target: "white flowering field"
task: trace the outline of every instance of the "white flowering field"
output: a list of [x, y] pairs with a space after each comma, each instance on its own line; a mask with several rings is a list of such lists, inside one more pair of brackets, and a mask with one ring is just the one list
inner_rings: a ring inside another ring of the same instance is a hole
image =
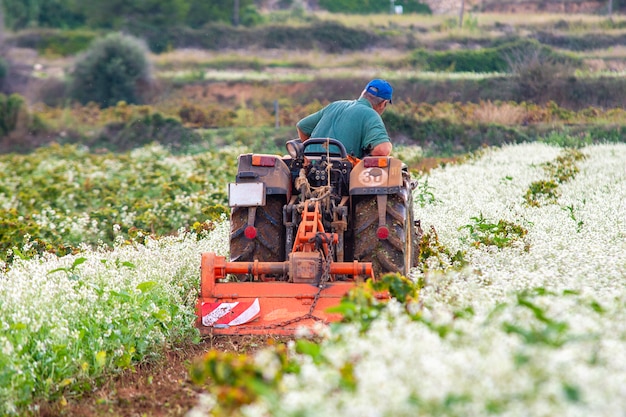
[[[267, 383], [248, 404], [232, 409], [219, 404], [215, 392], [205, 395], [190, 415], [238, 413], [242, 415], [329, 416], [503, 415], [508, 416], [615, 416], [626, 410], [626, 145], [595, 145], [580, 149], [569, 165], [561, 165], [565, 150], [539, 143], [485, 150], [465, 163], [434, 170], [421, 180], [415, 195], [417, 216], [427, 234], [436, 231], [438, 249], [410, 276], [423, 284], [418, 306], [392, 302], [367, 328], [356, 322], [322, 330], [327, 336], [316, 348], [298, 349], [297, 344], [289, 345], [290, 370], [285, 370], [271, 351], [262, 351], [252, 359]], [[113, 248], [84, 248], [78, 253], [61, 257], [45, 254], [27, 259], [17, 259], [0, 274], [0, 415], [23, 413], [38, 398], [59, 400], [70, 394], [90, 391], [103, 373], [123, 369], [158, 352], [162, 344], [195, 338], [193, 308], [198, 288], [200, 252], [211, 250], [226, 255], [229, 223], [222, 220], [212, 231], [195, 233], [182, 230], [177, 236], [134, 242], [118, 239]]]
[[[473, 416], [484, 415], [521, 416], [617, 416], [626, 411], [626, 145], [595, 145], [580, 150], [585, 157], [575, 161], [576, 169], [554, 190], [555, 197], [544, 199], [538, 205], [528, 204], [526, 196], [530, 186], [550, 178], [564, 150], [538, 143], [507, 147], [483, 153], [479, 159], [433, 171], [417, 198], [424, 202], [417, 210], [424, 227], [435, 226], [441, 243], [449, 254], [464, 251], [464, 268], [432, 268], [425, 273], [415, 271], [426, 283], [420, 295], [421, 312], [409, 316], [399, 303], [393, 303], [365, 332], [359, 324], [336, 327], [318, 349], [291, 349], [298, 371], [282, 369], [276, 355], [261, 353], [254, 360], [267, 381], [279, 381], [271, 396], [262, 392], [252, 403], [236, 410], [246, 416], [284, 415], [289, 416]], [[502, 245], [486, 244], [470, 237], [483, 224], [497, 224], [500, 220], [526, 230]], [[227, 414], [230, 410], [208, 394], [190, 415]]]

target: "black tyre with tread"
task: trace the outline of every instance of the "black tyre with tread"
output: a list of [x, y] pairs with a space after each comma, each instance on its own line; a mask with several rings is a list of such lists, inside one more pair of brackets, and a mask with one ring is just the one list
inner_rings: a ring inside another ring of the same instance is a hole
[[231, 214], [230, 253], [231, 262], [250, 262], [256, 260], [264, 262], [281, 262], [285, 260], [284, 247], [285, 232], [282, 220], [282, 211], [285, 200], [284, 196], [268, 195], [266, 199], [266, 206], [256, 207], [255, 226], [257, 233], [255, 239], [248, 239], [244, 233], [247, 226], [249, 207], [233, 207]]
[[404, 275], [408, 274], [410, 268], [417, 265], [418, 236], [414, 226], [412, 195], [408, 185], [398, 193], [387, 196], [386, 215], [386, 225], [389, 230], [389, 238], [381, 240], [377, 237], [378, 221], [377, 195], [355, 196], [354, 213], [354, 258], [363, 262], [372, 262], [375, 276], [380, 277], [383, 273], [396, 272]]

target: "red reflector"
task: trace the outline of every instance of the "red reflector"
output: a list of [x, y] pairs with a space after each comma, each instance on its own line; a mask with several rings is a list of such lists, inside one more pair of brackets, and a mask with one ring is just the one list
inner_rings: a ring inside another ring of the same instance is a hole
[[379, 226], [377, 230], [377, 237], [382, 240], [384, 240], [388, 238], [389, 234], [389, 228], [388, 230], [387, 226]]
[[365, 157], [363, 160], [365, 168], [377, 167], [382, 168], [387, 167], [388, 165], [388, 158], [386, 157]]
[[245, 234], [246, 238], [251, 239], [251, 240], [255, 238], [257, 234], [257, 232], [254, 226], [247, 226], [244, 231], [244, 236]]
[[252, 158], [252, 164], [253, 166], [274, 167], [276, 163], [276, 158], [273, 156], [257, 155], [253, 155]]

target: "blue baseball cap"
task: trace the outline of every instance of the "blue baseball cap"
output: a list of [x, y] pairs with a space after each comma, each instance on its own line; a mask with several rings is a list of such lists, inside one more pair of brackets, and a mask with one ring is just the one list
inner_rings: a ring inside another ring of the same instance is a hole
[[392, 104], [392, 95], [393, 89], [390, 84], [386, 81], [381, 79], [374, 79], [369, 82], [365, 88], [367, 92], [377, 97], [387, 100]]

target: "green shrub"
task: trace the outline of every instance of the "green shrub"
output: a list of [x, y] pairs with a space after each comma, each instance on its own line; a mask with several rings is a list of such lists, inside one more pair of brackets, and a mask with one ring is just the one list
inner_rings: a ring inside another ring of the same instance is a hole
[[550, 99], [552, 93], [562, 87], [564, 83], [575, 83], [574, 70], [581, 65], [581, 61], [566, 54], [558, 54], [550, 48], [533, 41], [521, 41], [513, 45], [502, 47], [509, 73], [514, 75], [512, 81], [516, 83], [514, 91], [520, 100], [532, 100], [538, 102], [545, 102]]
[[199, 135], [192, 130], [184, 127], [177, 119], [165, 116], [157, 112], [151, 112], [147, 109], [140, 109], [138, 113], [133, 115], [123, 122], [115, 122], [107, 124], [100, 134], [92, 141], [87, 144], [91, 147], [104, 148], [119, 152], [137, 148], [155, 142], [159, 143], [175, 151], [179, 151], [189, 145], [200, 140]]
[[98, 36], [95, 32], [82, 30], [73, 30], [71, 31], [49, 31], [49, 35], [42, 38], [41, 42], [37, 47], [38, 52], [46, 54], [51, 54], [55, 55], [68, 56], [74, 55], [87, 49], [96, 37]]
[[20, 95], [14, 94], [7, 96], [3, 94], [0, 94], [0, 137], [6, 136], [20, 127], [27, 126], [28, 124], [29, 115], [24, 100]]
[[403, 13], [432, 14], [432, 10], [428, 5], [423, 2], [418, 1], [414, 0], [397, 0], [394, 5], [401, 5], [403, 8]]
[[211, 128], [224, 127], [231, 126], [236, 116], [235, 112], [218, 105], [200, 106], [190, 103], [184, 103], [179, 110], [178, 114], [183, 123], [192, 127]]
[[8, 70], [8, 66], [5, 60], [1, 57], [0, 58], [0, 87], [2, 87], [5, 78]]
[[336, 22], [324, 21], [315, 23], [307, 27], [296, 27], [288, 25], [276, 25], [270, 26], [260, 29], [257, 38], [262, 40], [261, 46], [267, 48], [277, 48], [286, 47], [290, 49], [310, 49], [317, 48], [329, 52], [334, 53], [346, 50], [360, 50], [379, 42], [382, 38], [369, 31], [348, 27]]
[[518, 69], [523, 64], [534, 57], [540, 63], [552, 62], [573, 68], [580, 67], [580, 61], [568, 55], [555, 53], [552, 49], [533, 40], [517, 40], [511, 42], [507, 42], [491, 47], [476, 49], [463, 49], [452, 51], [430, 51], [422, 49], [413, 52], [409, 59], [409, 63], [421, 69], [432, 71], [448, 71], [485, 73], [496, 72], [506, 72]]
[[160, 44], [152, 41], [150, 36], [147, 37], [150, 49], [156, 53], [168, 48], [200, 48], [213, 50], [231, 48], [240, 48], [243, 44], [249, 47], [297, 49], [317, 49], [329, 52], [335, 52], [364, 49], [385, 41], [384, 37], [367, 30], [348, 27], [336, 22], [326, 21], [314, 21], [306, 26], [295, 26], [289, 23], [264, 25], [257, 27], [235, 27], [220, 23], [208, 24], [201, 29], [175, 28], [165, 31], [160, 31], [155, 39], [159, 39]]
[[413, 53], [411, 57], [411, 64], [419, 68], [430, 71], [474, 72], [503, 72], [506, 67], [506, 63], [503, 58], [496, 49], [483, 49], [479, 50], [438, 51], [432, 52], [424, 50], [419, 50]]
[[580, 132], [583, 134], [574, 135], [564, 131], [560, 132], [553, 131], [543, 137], [539, 137], [537, 141], [561, 147], [579, 148], [582, 147], [587, 146], [593, 143], [593, 137], [587, 132]]
[[71, 30], [49, 29], [34, 29], [32, 30], [25, 30], [15, 34], [10, 40], [11, 44], [17, 47], [35, 49], [41, 54], [67, 56], [74, 55], [87, 49], [93, 41], [98, 35], [96, 32], [88, 30]]
[[529, 140], [528, 136], [520, 129], [494, 124], [464, 123], [457, 123], [444, 118], [436, 118], [418, 119], [414, 115], [397, 113], [392, 110], [384, 112], [383, 118], [389, 132], [393, 135], [407, 137], [428, 152], [443, 155], [452, 155], [469, 152], [480, 148], [485, 145], [489, 146], [493, 145], [498, 146], [509, 143], [521, 143]]
[[264, 17], [262, 16], [254, 5], [249, 5], [242, 8], [240, 12], [240, 23], [245, 26], [248, 27], [256, 26], [264, 22]]
[[[389, 13], [390, 9], [390, 4], [384, 1], [368, 0], [319, 0], [319, 7], [335, 13], [353, 13], [357, 14], [380, 13]], [[403, 6], [403, 13], [421, 13], [430, 14], [431, 10], [429, 6], [417, 0], [396, 0], [394, 4]]]
[[361, 50], [370, 46], [378, 41], [378, 37], [371, 32], [347, 27], [338, 23], [332, 22], [321, 22], [311, 26], [308, 30], [304, 31], [305, 35], [311, 36], [314, 40], [318, 47], [329, 52], [339, 52], [343, 50]]
[[546, 31], [538, 32], [535, 36], [537, 40], [543, 44], [549, 45], [556, 48], [574, 51], [587, 51], [599, 49], [607, 49], [620, 46], [626, 44], [626, 34], [622, 32], [612, 33], [607, 33], [606, 30], [595, 33], [574, 34], [568, 33], [563, 34]]
[[[185, 24], [193, 28], [199, 28], [208, 22], [214, 22], [231, 23], [233, 19], [233, 0], [189, 0], [190, 8], [185, 18]], [[254, 7], [254, 0], [239, 0], [240, 14], [240, 20], [243, 25], [244, 16], [250, 6]]]
[[113, 106], [120, 101], [131, 103], [141, 103], [141, 87], [150, 83], [150, 70], [145, 48], [139, 40], [131, 36], [119, 34], [111, 34], [102, 39], [96, 40], [85, 54], [78, 59], [72, 75], [70, 93], [73, 98], [83, 103], [94, 102], [103, 107]]

